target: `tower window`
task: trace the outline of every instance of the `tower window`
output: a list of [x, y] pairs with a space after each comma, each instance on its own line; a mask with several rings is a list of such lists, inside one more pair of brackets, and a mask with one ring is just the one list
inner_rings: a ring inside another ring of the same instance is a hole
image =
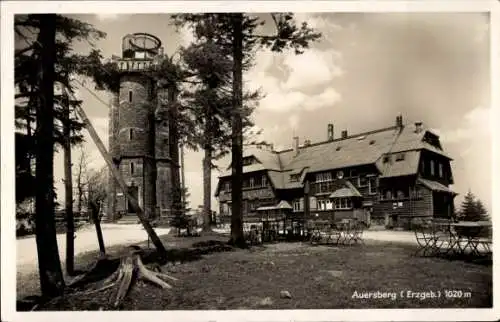
[[131, 162], [130, 165], [130, 171], [131, 175], [134, 175], [135, 167], [135, 166], [134, 162]]
[[128, 94], [129, 96], [129, 102], [132, 102], [133, 92], [130, 90]]
[[129, 129], [129, 140], [132, 140], [133, 138], [133, 129]]

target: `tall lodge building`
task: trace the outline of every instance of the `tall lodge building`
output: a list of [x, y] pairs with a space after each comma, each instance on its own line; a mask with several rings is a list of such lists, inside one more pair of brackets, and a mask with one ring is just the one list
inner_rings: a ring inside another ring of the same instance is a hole
[[[293, 218], [338, 220], [353, 217], [376, 224], [404, 227], [414, 218], [449, 217], [454, 211], [454, 198], [456, 194], [449, 187], [453, 180], [450, 158], [443, 149], [438, 136], [425, 128], [421, 122], [405, 126], [402, 116], [397, 116], [395, 125], [385, 128], [352, 135], [343, 130], [340, 138], [335, 138], [333, 124], [327, 124], [327, 141], [315, 143], [306, 140], [301, 146], [297, 137], [294, 137], [294, 148], [276, 152], [270, 146], [257, 146], [244, 151], [243, 168], [243, 221], [249, 222], [259, 218], [257, 208], [287, 203], [293, 208], [290, 215]], [[230, 216], [231, 212], [231, 166], [219, 179], [215, 194], [219, 201], [221, 217]], [[304, 198], [309, 198], [309, 213], [304, 208]]]
[[[113, 97], [111, 106], [109, 124], [109, 148], [114, 164], [118, 168], [128, 187], [128, 192], [137, 199], [140, 206], [148, 213], [155, 211], [157, 215], [164, 217], [169, 215], [171, 207], [170, 175], [171, 171], [171, 162], [169, 148], [169, 121], [165, 118], [166, 112], [157, 104], [159, 96], [166, 95], [163, 89], [158, 87], [149, 74], [149, 70], [163, 53], [163, 48], [159, 39], [152, 35], [144, 33], [137, 33], [124, 36], [122, 42], [122, 56], [117, 61], [120, 74], [120, 85], [119, 92]], [[130, 203], [111, 177], [109, 184], [109, 196], [107, 208], [107, 216], [109, 220], [117, 219], [123, 216], [132, 220], [137, 220], [136, 214]], [[156, 180], [156, 193], [154, 196], [150, 188]], [[149, 149], [152, 137], [154, 141], [154, 154]], [[155, 134], [151, 135], [151, 122], [155, 122]]]

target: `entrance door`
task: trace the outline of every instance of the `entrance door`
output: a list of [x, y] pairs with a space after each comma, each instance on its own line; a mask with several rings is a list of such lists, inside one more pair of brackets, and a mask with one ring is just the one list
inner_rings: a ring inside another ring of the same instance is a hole
[[[136, 186], [132, 186], [128, 187], [128, 192], [138, 203], [138, 187]], [[136, 212], [133, 207], [130, 201], [131, 200], [127, 200], [127, 206], [128, 204], [127, 211], [129, 213], [134, 213]]]

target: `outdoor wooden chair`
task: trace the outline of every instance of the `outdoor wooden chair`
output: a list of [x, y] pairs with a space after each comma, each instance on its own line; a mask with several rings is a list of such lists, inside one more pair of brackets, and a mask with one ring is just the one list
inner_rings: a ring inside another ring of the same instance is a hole
[[420, 254], [424, 256], [434, 255], [436, 252], [436, 241], [434, 232], [432, 224], [423, 224], [415, 228], [415, 235], [418, 246], [418, 248], [414, 255], [418, 255]]
[[364, 224], [361, 222], [355, 222], [355, 223], [352, 230], [352, 240], [354, 244], [364, 244], [363, 238]]
[[328, 233], [327, 241], [326, 242], [327, 244], [331, 244], [338, 245], [339, 243], [340, 238], [342, 237], [341, 232], [337, 229], [335, 225], [330, 225]]
[[339, 232], [338, 244], [349, 245], [353, 242], [354, 233], [353, 232], [353, 225], [351, 221], [347, 219], [345, 219], [336, 223], [336, 227]]

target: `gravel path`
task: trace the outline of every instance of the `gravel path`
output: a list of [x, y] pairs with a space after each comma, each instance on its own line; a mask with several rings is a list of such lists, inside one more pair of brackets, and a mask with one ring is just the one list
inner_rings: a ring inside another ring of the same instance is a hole
[[[105, 247], [121, 244], [127, 244], [141, 242], [147, 240], [147, 235], [141, 225], [130, 225], [102, 224], [102, 228]], [[37, 254], [35, 236], [17, 240], [17, 274], [26, 274], [38, 269]], [[82, 228], [76, 232], [75, 245], [75, 255], [90, 251], [98, 250], [98, 245], [97, 236], [93, 225], [89, 225]], [[61, 262], [65, 262], [66, 240], [66, 234], [57, 234], [57, 240]], [[156, 233], [159, 235], [167, 234], [170, 230], [169, 228], [155, 228]]]

